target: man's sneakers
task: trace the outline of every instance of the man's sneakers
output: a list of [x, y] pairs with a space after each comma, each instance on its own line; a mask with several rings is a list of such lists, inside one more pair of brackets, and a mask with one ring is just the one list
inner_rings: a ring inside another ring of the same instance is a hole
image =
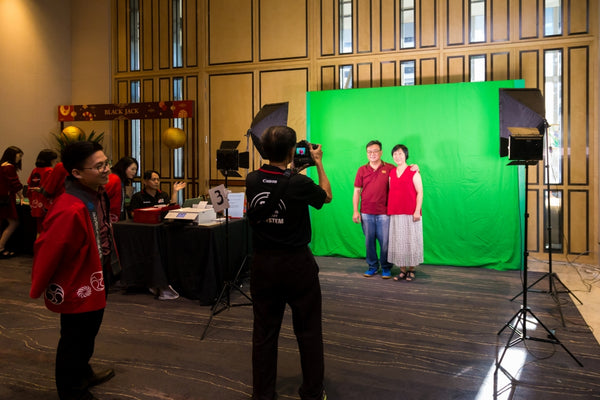
[[[374, 268], [370, 268], [362, 275], [365, 277], [372, 277], [378, 274], [378, 269]], [[382, 269], [381, 273], [382, 277], [382, 279], [389, 279], [392, 277], [391, 274], [391, 270], [389, 269]]]

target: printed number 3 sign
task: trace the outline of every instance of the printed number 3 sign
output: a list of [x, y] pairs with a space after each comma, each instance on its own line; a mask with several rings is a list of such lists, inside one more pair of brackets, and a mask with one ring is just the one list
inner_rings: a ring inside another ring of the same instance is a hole
[[228, 193], [229, 193], [228, 188], [227, 190], [223, 184], [209, 190], [210, 198], [215, 212], [220, 212], [225, 210], [229, 208]]

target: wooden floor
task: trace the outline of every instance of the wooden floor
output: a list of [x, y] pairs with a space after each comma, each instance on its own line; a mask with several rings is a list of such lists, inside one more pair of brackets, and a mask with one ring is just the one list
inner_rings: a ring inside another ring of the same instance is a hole
[[[422, 266], [413, 283], [362, 277], [364, 260], [320, 257], [326, 370], [326, 389], [330, 400], [503, 399], [600, 399], [600, 346], [569, 297], [562, 294], [558, 305], [549, 294], [528, 293], [528, 307], [537, 319], [526, 323], [528, 338], [507, 348], [512, 329], [506, 325], [521, 308], [523, 296], [509, 300], [523, 289], [519, 271], [504, 272], [474, 268]], [[210, 308], [184, 298], [172, 301], [158, 301], [148, 294], [124, 294], [117, 292], [111, 293], [91, 365], [101, 368], [110, 366], [116, 369], [116, 378], [92, 390], [99, 399], [137, 400], [249, 399], [251, 392], [251, 306], [232, 307], [213, 317], [204, 340], [199, 340], [210, 315]], [[43, 301], [28, 299], [30, 256], [0, 261], [0, 398], [13, 400], [56, 399], [53, 370], [58, 333], [58, 317], [44, 308]], [[279, 357], [278, 385], [279, 399], [298, 399], [297, 390], [301, 380], [297, 350], [288, 311], [281, 333]], [[511, 382], [502, 371], [495, 376], [497, 356], [505, 351], [501, 366], [515, 379]], [[539, 322], [555, 335], [559, 344], [532, 339], [548, 339], [548, 333]], [[231, 305], [243, 301], [233, 291]], [[559, 311], [564, 315], [564, 328]]]

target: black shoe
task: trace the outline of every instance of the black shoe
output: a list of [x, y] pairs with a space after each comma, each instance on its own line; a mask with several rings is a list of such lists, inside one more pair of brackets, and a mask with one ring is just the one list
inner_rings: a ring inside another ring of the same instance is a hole
[[92, 387], [103, 383], [109, 380], [116, 375], [113, 369], [107, 369], [99, 372], [95, 373], [90, 377], [87, 380], [87, 388]]

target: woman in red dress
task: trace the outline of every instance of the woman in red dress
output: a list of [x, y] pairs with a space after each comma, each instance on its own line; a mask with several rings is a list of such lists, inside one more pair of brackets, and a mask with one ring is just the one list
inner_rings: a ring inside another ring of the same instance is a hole
[[16, 229], [19, 223], [16, 206], [16, 199], [18, 198], [20, 203], [23, 200], [22, 185], [16, 172], [21, 169], [21, 162], [23, 155], [23, 151], [15, 146], [10, 146], [4, 152], [0, 161], [0, 219], [3, 223], [6, 219], [7, 225], [0, 236], [0, 258], [8, 258], [14, 256], [14, 252], [8, 251], [5, 247], [10, 237]]

